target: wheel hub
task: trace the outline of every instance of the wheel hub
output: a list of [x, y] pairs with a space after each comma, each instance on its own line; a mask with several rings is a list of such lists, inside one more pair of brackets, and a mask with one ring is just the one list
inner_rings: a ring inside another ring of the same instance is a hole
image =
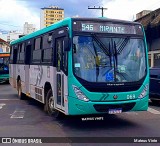
[[49, 107], [52, 112], [54, 112], [54, 100], [53, 96], [49, 98]]

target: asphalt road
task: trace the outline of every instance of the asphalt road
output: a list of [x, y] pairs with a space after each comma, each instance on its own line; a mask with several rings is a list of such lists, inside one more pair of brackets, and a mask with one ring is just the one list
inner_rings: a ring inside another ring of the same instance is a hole
[[[110, 145], [108, 146], [117, 145], [140, 145], [140, 143], [133, 143], [135, 144], [128, 143], [122, 144], [124, 143], [117, 144], [114, 138], [115, 143], [94, 143], [101, 140], [95, 137], [103, 138], [104, 137], [121, 137], [124, 139], [123, 137], [145, 137], [152, 137], [152, 139], [159, 137], [160, 141], [160, 102], [155, 105], [150, 103], [148, 111], [142, 112], [130, 112], [113, 115], [88, 116], [64, 117], [60, 119], [55, 119], [47, 115], [43, 110], [43, 105], [32, 99], [24, 100], [20, 100], [18, 99], [16, 90], [12, 88], [9, 84], [0, 84], [0, 131], [0, 138], [7, 137], [7, 138], [14, 137], [24, 137], [24, 139], [27, 137], [31, 137], [35, 138], [40, 137], [52, 137], [47, 139], [53, 141], [53, 137], [65, 137], [60, 140], [59, 139], [55, 139], [62, 143], [52, 143], [40, 144], [43, 145], [79, 145], [77, 146], [86, 145]], [[77, 141], [87, 140], [85, 138], [90, 136], [89, 143], [73, 143], [74, 140], [73, 137], [80, 137]], [[160, 143], [145, 143], [145, 145], [160, 145]], [[25, 145], [37, 145], [35, 144], [22, 144]], [[67, 143], [63, 142], [67, 140]], [[17, 145], [16, 143], [11, 145]]]

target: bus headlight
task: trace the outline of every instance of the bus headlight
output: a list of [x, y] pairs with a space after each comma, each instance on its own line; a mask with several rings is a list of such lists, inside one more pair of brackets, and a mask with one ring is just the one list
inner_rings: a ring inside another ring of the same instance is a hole
[[86, 101], [90, 101], [89, 100], [84, 94], [77, 86], [73, 85], [72, 86], [75, 93], [78, 98], [78, 99], [88, 102]]
[[147, 84], [141, 93], [138, 98], [140, 99], [144, 98], [147, 94], [149, 87], [149, 85]]

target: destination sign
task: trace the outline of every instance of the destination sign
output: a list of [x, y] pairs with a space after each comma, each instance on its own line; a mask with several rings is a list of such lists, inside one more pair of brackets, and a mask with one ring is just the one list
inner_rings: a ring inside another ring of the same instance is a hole
[[125, 24], [119, 23], [116, 24], [114, 21], [114, 23], [110, 22], [92, 22], [80, 21], [76, 21], [74, 22], [73, 23], [73, 30], [76, 31], [89, 32], [106, 33], [123, 34], [137, 34], [142, 35], [143, 33], [142, 34], [142, 29], [140, 25]]

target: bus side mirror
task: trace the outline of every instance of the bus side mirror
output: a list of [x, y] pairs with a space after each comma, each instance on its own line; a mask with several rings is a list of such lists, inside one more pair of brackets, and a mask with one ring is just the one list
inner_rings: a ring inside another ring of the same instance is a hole
[[70, 39], [67, 37], [65, 37], [64, 40], [64, 51], [69, 51], [70, 49]]

